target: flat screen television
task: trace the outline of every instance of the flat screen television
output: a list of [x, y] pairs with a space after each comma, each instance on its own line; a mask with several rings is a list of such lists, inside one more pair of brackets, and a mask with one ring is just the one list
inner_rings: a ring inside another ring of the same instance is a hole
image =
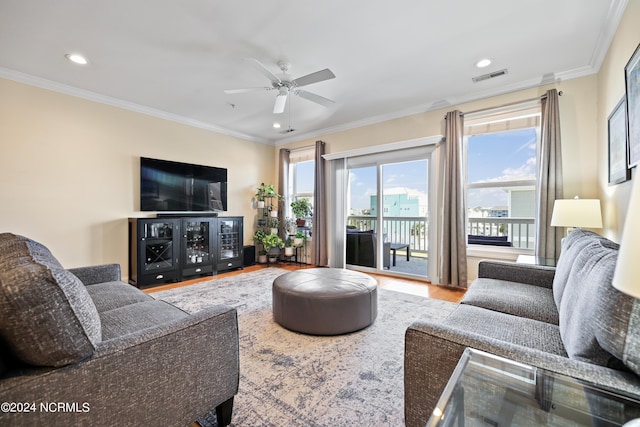
[[171, 212], [212, 212], [227, 211], [227, 169], [223, 168], [191, 164], [141, 157], [140, 162], [140, 211]]

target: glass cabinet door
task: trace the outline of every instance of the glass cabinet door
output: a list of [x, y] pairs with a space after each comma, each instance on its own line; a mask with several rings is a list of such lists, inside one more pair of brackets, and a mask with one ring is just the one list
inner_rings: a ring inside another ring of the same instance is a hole
[[173, 240], [175, 231], [173, 222], [152, 221], [154, 222], [145, 222], [142, 228], [141, 242], [143, 245], [144, 254], [143, 270], [149, 272], [166, 269], [170, 269], [174, 267], [174, 249]]
[[219, 259], [222, 260], [240, 257], [241, 244], [240, 243], [240, 222], [236, 219], [227, 219], [219, 218], [218, 221]]
[[186, 220], [184, 224], [184, 228], [183, 232], [185, 237], [185, 266], [193, 266], [211, 263], [211, 258], [210, 221], [206, 220]]

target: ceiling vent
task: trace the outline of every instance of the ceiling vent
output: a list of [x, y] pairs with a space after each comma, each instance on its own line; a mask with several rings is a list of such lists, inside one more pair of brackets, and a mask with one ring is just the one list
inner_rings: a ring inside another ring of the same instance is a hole
[[507, 69], [504, 69], [497, 71], [486, 74], [479, 76], [473, 77], [472, 79], [474, 83], [494, 78], [501, 76], [506, 75], [508, 71]]

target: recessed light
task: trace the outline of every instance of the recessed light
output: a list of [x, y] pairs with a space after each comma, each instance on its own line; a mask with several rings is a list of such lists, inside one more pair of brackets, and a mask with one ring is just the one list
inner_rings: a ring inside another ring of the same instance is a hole
[[478, 68], [484, 68], [488, 66], [492, 63], [491, 59], [487, 58], [485, 58], [476, 62], [475, 65]]
[[276, 122], [274, 124], [273, 122], [273, 127], [274, 129], [278, 129], [282, 127], [281, 126], [280, 123]]
[[86, 65], [88, 64], [88, 60], [83, 56], [79, 54], [66, 54], [65, 57], [70, 61], [76, 64], [81, 65]]

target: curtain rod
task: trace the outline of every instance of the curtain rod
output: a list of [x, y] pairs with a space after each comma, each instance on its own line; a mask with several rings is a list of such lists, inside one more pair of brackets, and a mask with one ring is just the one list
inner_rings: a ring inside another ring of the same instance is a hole
[[[474, 110], [462, 113], [461, 115], [471, 114], [485, 111], [495, 109], [502, 108], [523, 103], [544, 99], [548, 96], [545, 94], [538, 97], [536, 97], [519, 101], [515, 101], [513, 102], [500, 105], [486, 108]], [[563, 95], [563, 91], [559, 91], [557, 95], [561, 96]], [[446, 119], [446, 114], [445, 117]]]
[[287, 149], [290, 153], [294, 153], [294, 152], [307, 150], [313, 148], [315, 148], [315, 145], [310, 145], [308, 146], [300, 147], [293, 149], [284, 148]]

